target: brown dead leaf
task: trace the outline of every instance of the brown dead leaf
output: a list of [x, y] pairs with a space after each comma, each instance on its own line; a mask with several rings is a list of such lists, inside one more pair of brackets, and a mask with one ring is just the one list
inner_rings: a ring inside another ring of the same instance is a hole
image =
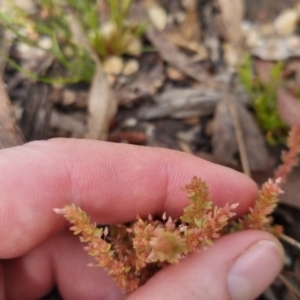
[[27, 141], [39, 140], [47, 138], [50, 126], [50, 118], [52, 105], [49, 99], [50, 92], [50, 88], [48, 84], [40, 82], [34, 82], [30, 84], [27, 95], [23, 103], [24, 109], [20, 123], [21, 128], [24, 135]]
[[138, 72], [127, 78], [115, 86], [116, 97], [120, 105], [131, 105], [136, 101], [154, 95], [158, 89], [162, 86], [165, 81], [165, 77], [164, 68], [162, 61], [156, 57], [146, 56], [142, 58], [139, 72]]
[[156, 104], [150, 107], [145, 106], [140, 109], [139, 113], [139, 117], [145, 119], [151, 119], [167, 117], [180, 118], [188, 118], [197, 116], [197, 117], [201, 116], [210, 115], [214, 112], [215, 107], [220, 98], [220, 94], [214, 91], [214, 90], [202, 88], [203, 89], [189, 88], [183, 89], [176, 88], [178, 89], [172, 89], [164, 92], [160, 95], [155, 98]]
[[171, 31], [166, 31], [165, 30], [164, 35], [168, 40], [168, 41], [177, 46], [188, 51], [196, 53], [200, 56], [200, 58], [204, 59], [208, 57], [208, 54], [205, 48], [198, 42], [194, 40], [188, 40], [183, 37], [181, 33], [177, 30], [173, 30]]
[[278, 112], [280, 116], [284, 123], [290, 126], [292, 126], [296, 124], [300, 119], [300, 103], [298, 99], [293, 95], [283, 88], [278, 89], [277, 100], [277, 106]]
[[224, 164], [224, 161], [222, 161], [213, 155], [213, 154], [202, 151], [200, 151], [193, 154], [203, 159], [213, 163], [216, 164], [222, 165], [232, 168], [234, 167], [229, 165]]
[[[239, 164], [237, 158], [239, 153], [238, 146], [234, 124], [226, 97], [217, 105], [217, 107], [214, 119], [212, 143], [214, 156], [225, 164], [237, 167]], [[250, 170], [257, 171], [263, 171], [267, 169], [268, 165], [268, 155], [263, 136], [259, 130], [255, 121], [248, 111], [244, 107], [240, 102], [233, 98], [234, 103], [236, 107], [240, 122], [247, 154]]]
[[197, 66], [191, 57], [188, 56], [179, 50], [176, 46], [169, 42], [161, 32], [154, 27], [150, 27], [146, 32], [147, 37], [154, 47], [156, 48], [163, 60], [183, 73], [197, 81], [209, 81], [208, 77], [203, 70]]
[[212, 143], [214, 156], [225, 164], [230, 164], [237, 167], [238, 163], [236, 159], [237, 151], [238, 153], [238, 148], [234, 126], [230, 113], [229, 108], [225, 100], [223, 100], [217, 105], [216, 112], [214, 118]]

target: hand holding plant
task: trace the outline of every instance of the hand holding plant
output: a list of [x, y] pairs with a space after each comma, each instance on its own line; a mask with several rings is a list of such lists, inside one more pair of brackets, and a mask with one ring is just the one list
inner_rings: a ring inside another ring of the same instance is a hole
[[[220, 207], [240, 203], [235, 211], [238, 217], [246, 213], [257, 197], [256, 185], [247, 177], [230, 169], [212, 164], [190, 155], [174, 151], [114, 144], [93, 141], [59, 140], [37, 142], [10, 149], [1, 150], [0, 156], [1, 174], [0, 186], [2, 197], [0, 227], [1, 242], [0, 247], [0, 299], [37, 299], [44, 295], [57, 285], [64, 299], [122, 299], [124, 295], [104, 269], [85, 266], [93, 261], [82, 248], [82, 244], [69, 231], [63, 230], [67, 224], [63, 218], [53, 212], [53, 207], [61, 207], [72, 203], [84, 209], [97, 224], [118, 224], [134, 221], [139, 213], [140, 218], [146, 218], [149, 214], [160, 217], [164, 213], [177, 219], [188, 204], [185, 194], [179, 188], [195, 174], [204, 179], [209, 187], [209, 196], [214, 204]], [[280, 270], [283, 262], [282, 249], [276, 238], [266, 232], [254, 230], [247, 230], [218, 238], [208, 250], [199, 250], [177, 263], [166, 267], [157, 273], [144, 285], [131, 294], [127, 299], [227, 299], [231, 294], [231, 299], [253, 299], [268, 286]]]

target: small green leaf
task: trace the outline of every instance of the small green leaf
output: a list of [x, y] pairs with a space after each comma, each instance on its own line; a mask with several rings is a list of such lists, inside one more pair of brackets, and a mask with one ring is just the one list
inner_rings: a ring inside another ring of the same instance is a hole
[[195, 217], [194, 222], [198, 228], [201, 228], [203, 223], [201, 219], [196, 218]]

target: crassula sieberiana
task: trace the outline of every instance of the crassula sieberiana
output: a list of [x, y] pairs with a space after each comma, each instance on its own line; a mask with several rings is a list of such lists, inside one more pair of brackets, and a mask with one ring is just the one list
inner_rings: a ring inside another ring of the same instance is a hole
[[288, 141], [289, 151], [283, 154], [283, 163], [275, 173], [276, 178], [263, 184], [258, 197], [254, 205], [247, 214], [240, 219], [236, 220], [234, 211], [238, 204], [228, 205], [221, 207], [214, 206], [209, 197], [209, 188], [205, 181], [194, 176], [183, 189], [186, 193], [190, 204], [184, 209], [183, 214], [179, 219], [173, 219], [165, 214], [159, 218], [154, 218], [150, 215], [146, 220], [138, 217], [136, 221], [129, 224], [119, 224], [102, 227], [92, 222], [86, 213], [80, 208], [73, 205], [68, 205], [61, 209], [53, 209], [57, 213], [61, 214], [72, 224], [70, 229], [75, 234], [80, 236], [80, 241], [88, 244], [84, 248], [95, 260], [95, 264], [107, 270], [112, 277], [126, 294], [130, 293], [143, 284], [155, 273], [168, 264], [176, 263], [191, 252], [210, 246], [214, 240], [224, 234], [235, 231], [249, 229], [255, 229], [266, 230], [276, 235], [280, 234], [283, 229], [279, 226], [273, 226], [271, 214], [279, 201], [278, 196], [282, 192], [279, 186], [281, 182], [285, 180], [292, 167], [297, 164], [300, 140], [300, 123], [292, 129]]

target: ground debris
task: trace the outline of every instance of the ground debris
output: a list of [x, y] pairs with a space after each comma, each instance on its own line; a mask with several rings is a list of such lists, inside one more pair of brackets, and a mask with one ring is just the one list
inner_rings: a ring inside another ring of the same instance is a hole
[[157, 118], [169, 117], [178, 118], [188, 118], [192, 117], [199, 116], [211, 115], [214, 111], [216, 105], [220, 98], [220, 94], [212, 90], [203, 88], [196, 89], [171, 89], [162, 93], [161, 95], [157, 96], [155, 100], [156, 104], [151, 107], [142, 107], [139, 113], [139, 117], [147, 120]]
[[217, 159], [225, 164], [235, 166], [239, 166], [238, 155], [239, 152], [235, 129], [232, 116], [230, 112], [228, 100], [226, 97], [231, 97], [236, 107], [242, 130], [250, 169], [254, 171], [264, 171], [268, 169], [268, 154], [264, 139], [256, 123], [251, 115], [239, 101], [235, 99], [233, 95], [228, 95], [222, 99], [217, 106], [216, 113], [214, 118], [212, 144], [213, 148], [213, 153]]
[[164, 37], [163, 33], [154, 27], [149, 27], [146, 33], [147, 37], [160, 54], [163, 60], [164, 60], [169, 64], [185, 74], [191, 78], [197, 81], [205, 81], [206, 77], [207, 77], [203, 69], [194, 62], [192, 58], [186, 55], [182, 52], [178, 50], [176, 46], [171, 43]]
[[139, 100], [154, 96], [157, 91], [162, 87], [165, 81], [166, 76], [164, 72], [164, 68], [161, 60], [156, 58], [151, 55], [145, 55], [140, 67], [139, 71], [125, 78], [122, 78], [116, 82], [115, 87], [114, 87], [117, 100], [119, 105], [129, 106], [133, 104]]
[[5, 90], [5, 86], [1, 78], [0, 83], [0, 149], [5, 148], [16, 146], [24, 143], [25, 140], [20, 131], [14, 119], [13, 115], [13, 111], [8, 97]]

